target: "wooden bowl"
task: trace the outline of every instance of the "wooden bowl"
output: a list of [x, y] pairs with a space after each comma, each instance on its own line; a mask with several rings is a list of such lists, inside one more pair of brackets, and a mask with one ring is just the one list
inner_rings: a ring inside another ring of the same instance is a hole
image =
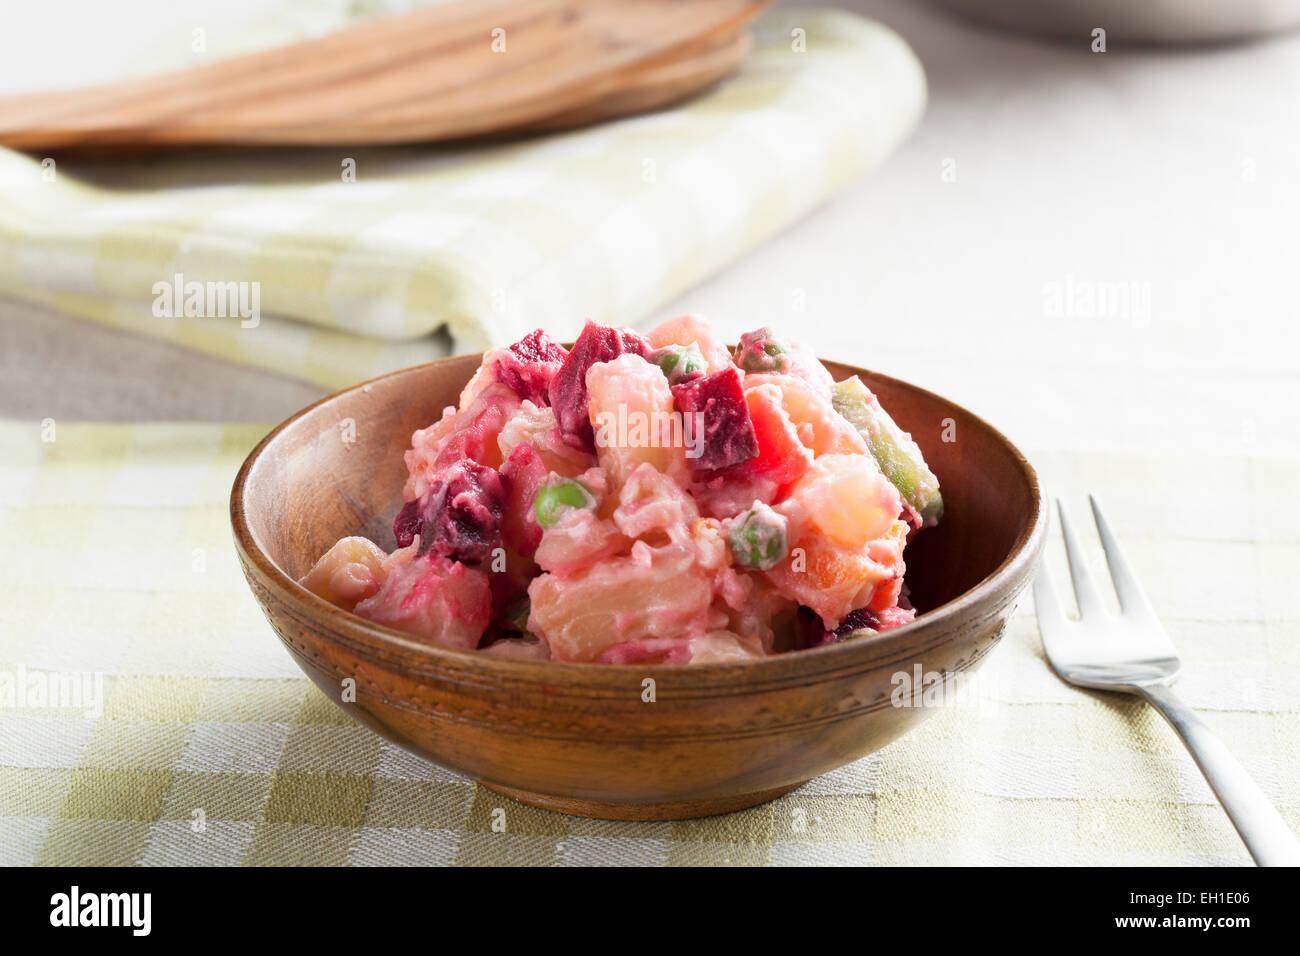
[[[339, 392], [300, 412], [272, 431], [247, 457], [232, 488], [231, 511], [236, 547], [249, 584], [278, 636], [308, 676], [348, 712], [398, 744], [522, 802], [571, 814], [616, 819], [678, 819], [727, 812], [758, 804], [884, 746], [928, 715], [929, 708], [893, 706], [894, 675], [921, 670], [944, 677], [973, 670], [996, 644], [1041, 555], [1046, 527], [1036, 475], [1021, 453], [995, 429], [964, 409], [930, 392], [872, 372], [827, 362], [836, 379], [857, 372], [904, 428], [912, 432], [941, 482], [947, 509], [940, 524], [917, 535], [906, 551], [907, 580], [920, 615], [913, 624], [873, 637], [748, 662], [652, 667], [524, 661], [432, 646], [343, 611], [295, 583], [340, 536], [364, 534], [388, 550], [395, 547], [391, 526], [406, 474], [402, 456], [413, 431], [436, 420], [481, 362], [471, 354], [406, 369]], [[354, 681], [355, 701], [343, 693]]]

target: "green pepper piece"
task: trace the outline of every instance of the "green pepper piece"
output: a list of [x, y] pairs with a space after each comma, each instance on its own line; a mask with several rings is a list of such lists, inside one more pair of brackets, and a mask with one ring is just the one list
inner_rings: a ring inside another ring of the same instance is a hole
[[875, 397], [855, 375], [831, 386], [833, 406], [862, 436], [884, 475], [893, 483], [904, 499], [921, 517], [924, 525], [934, 525], [942, 514], [943, 502], [937, 478], [927, 465], [916, 442], [894, 422]]

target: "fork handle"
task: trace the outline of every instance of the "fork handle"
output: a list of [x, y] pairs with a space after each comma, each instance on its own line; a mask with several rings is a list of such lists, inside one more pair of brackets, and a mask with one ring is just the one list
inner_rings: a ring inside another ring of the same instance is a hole
[[1257, 864], [1261, 866], [1300, 866], [1300, 844], [1274, 806], [1226, 746], [1167, 685], [1149, 685], [1136, 688], [1162, 715], [1182, 739]]

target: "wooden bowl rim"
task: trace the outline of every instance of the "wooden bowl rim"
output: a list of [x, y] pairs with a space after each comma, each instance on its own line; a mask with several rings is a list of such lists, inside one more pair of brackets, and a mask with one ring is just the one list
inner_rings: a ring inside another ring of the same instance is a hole
[[399, 665], [410, 673], [476, 683], [548, 684], [561, 676], [571, 686], [582, 683], [587, 691], [631, 678], [673, 679], [679, 692], [684, 678], [692, 690], [709, 694], [772, 688], [842, 673], [863, 671], [889, 662], [911, 660], [924, 651], [947, 642], [952, 626], [990, 604], [1029, 572], [1042, 553], [1046, 533], [1046, 520], [1037, 474], [1023, 454], [1003, 433], [963, 406], [910, 382], [847, 363], [835, 363], [859, 375], [911, 391], [929, 399], [958, 408], [1009, 454], [1032, 493], [1031, 516], [1001, 563], [976, 585], [911, 622], [868, 640], [854, 640], [750, 660], [698, 664], [626, 666], [591, 662], [520, 660], [421, 642], [397, 630], [348, 613], [311, 592], [285, 573], [259, 545], [246, 518], [245, 493], [254, 468], [282, 432], [320, 408], [347, 394], [442, 363], [465, 360], [474, 353], [466, 353], [396, 370], [338, 390], [301, 409], [270, 431], [246, 457], [231, 488], [230, 509], [235, 542], [247, 572], [251, 563], [262, 581], [301, 622], [372, 659]]

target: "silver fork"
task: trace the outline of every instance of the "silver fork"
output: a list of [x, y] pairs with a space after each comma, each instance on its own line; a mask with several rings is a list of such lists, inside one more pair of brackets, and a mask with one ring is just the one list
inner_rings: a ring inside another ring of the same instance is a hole
[[1177, 653], [1145, 596], [1094, 496], [1089, 499], [1122, 613], [1117, 617], [1105, 610], [1063, 503], [1056, 501], [1080, 618], [1078, 623], [1065, 618], [1043, 561], [1034, 582], [1036, 614], [1046, 654], [1058, 675], [1070, 683], [1089, 688], [1139, 694], [1155, 707], [1182, 739], [1258, 865], [1300, 865], [1300, 844], [1270, 801], [1228, 749], [1169, 687], [1181, 667]]

